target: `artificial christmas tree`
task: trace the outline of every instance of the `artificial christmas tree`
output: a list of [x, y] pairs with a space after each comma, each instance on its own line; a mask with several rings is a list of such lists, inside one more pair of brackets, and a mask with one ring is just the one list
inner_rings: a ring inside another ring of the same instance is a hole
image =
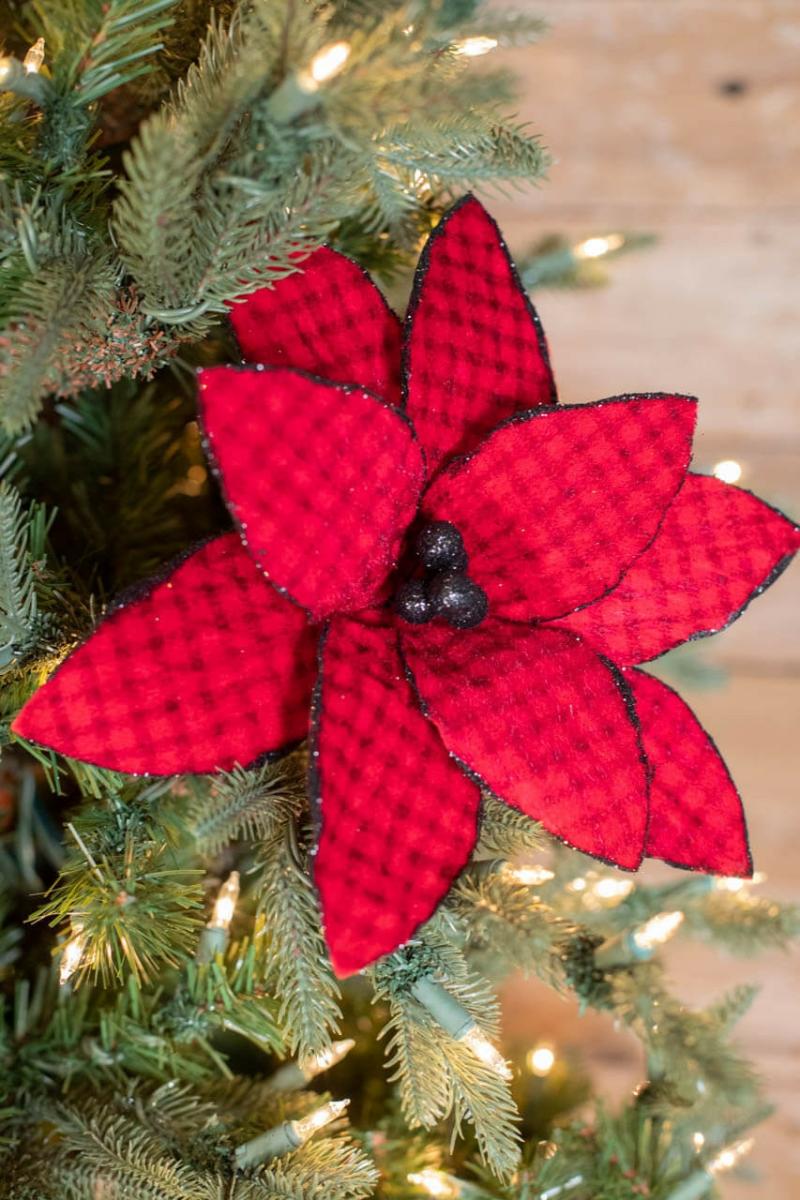
[[[471, 57], [536, 32], [538, 23], [460, 2], [313, 5], [277, 0], [103, 5], [80, 0], [12, 13], [25, 40], [4, 61], [3, 151], [17, 178], [4, 192], [6, 241], [0, 602], [8, 833], [3, 834], [4, 1155], [13, 1197], [354, 1196], [703, 1197], [746, 1150], [745, 1130], [764, 1112], [754, 1076], [727, 1039], [752, 993], [736, 991], [705, 1012], [690, 1012], [665, 990], [657, 947], [682, 929], [748, 953], [792, 936], [797, 915], [754, 894], [741, 803], [713, 744], [679, 697], [640, 666], [682, 641], [724, 626], [786, 565], [799, 541], [794, 525], [750, 494], [688, 471], [695, 402], [682, 396], [629, 396], [583, 406], [558, 407], [544, 334], [496, 225], [474, 197], [447, 204], [472, 181], [536, 176], [545, 163], [537, 142], [500, 115], [506, 80], [468, 70]], [[586, 1115], [582, 1081], [544, 1105], [530, 1080], [553, 1067], [547, 1046], [509, 1064], [499, 1046], [495, 981], [519, 967], [629, 1026], [643, 1042], [642, 1086], [621, 1113]], [[364, 271], [398, 276], [423, 248], [404, 328]], [[645, 853], [703, 873], [651, 887], [610, 867], [636, 869]]]

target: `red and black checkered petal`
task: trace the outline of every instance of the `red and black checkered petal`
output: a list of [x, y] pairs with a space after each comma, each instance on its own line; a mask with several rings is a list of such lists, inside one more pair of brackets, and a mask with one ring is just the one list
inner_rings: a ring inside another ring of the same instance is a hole
[[497, 796], [543, 824], [548, 831], [579, 850], [627, 869], [636, 869], [642, 858], [647, 821], [647, 775], [628, 691], [619, 674], [572, 634], [489, 619], [472, 631], [462, 632], [436, 624], [401, 632], [401, 645], [426, 712], [436, 725], [447, 748]]
[[521, 284], [496, 223], [474, 197], [467, 197], [448, 212], [430, 236], [420, 259], [406, 321], [403, 360], [403, 385], [408, 411], [425, 449], [430, 473], [447, 457], [473, 450], [483, 436], [514, 412], [556, 402], [556, 396], [545, 338], [533, 306]]
[[639, 670], [627, 669], [624, 676], [632, 689], [643, 742], [651, 770], [650, 795], [650, 820], [646, 844], [646, 854], [678, 866], [717, 874], [749, 877], [753, 873], [742, 803], [736, 788], [713, 742], [685, 702], [662, 682]]
[[665, 395], [619, 397], [587, 405], [541, 408], [505, 423], [486, 439], [473, 456], [453, 462], [433, 482], [423, 502], [426, 515], [454, 523], [464, 537], [471, 577], [486, 590], [494, 614], [518, 620], [559, 616], [589, 602], [617, 584], [626, 567], [650, 542], [682, 482], [689, 462], [697, 402], [688, 397]]
[[271, 581], [319, 621], [330, 614], [365, 607], [376, 598], [398, 556], [402, 536], [414, 516], [424, 478], [423, 456], [409, 424], [399, 412], [361, 388], [332, 384], [292, 370], [218, 367], [201, 372], [200, 411], [212, 454], [219, 468], [227, 502], [252, 557]]
[[690, 474], [669, 509], [654, 541], [629, 569], [614, 591], [559, 623], [580, 633], [600, 652], [625, 665], [650, 660], [690, 638], [717, 632], [739, 617], [750, 600], [767, 588], [779, 575], [800, 545], [800, 531], [784, 516], [748, 492], [706, 476]]
[[316, 634], [300, 610], [278, 595], [261, 577], [235, 533], [227, 533], [202, 546], [141, 596], [109, 613], [88, 640], [76, 649], [22, 709], [12, 727], [16, 734], [76, 759], [121, 772], [161, 775], [228, 770], [237, 764], [246, 765], [306, 736], [315, 668]]
[[231, 305], [231, 319], [244, 357], [249, 362], [300, 369], [339, 383], [356, 383], [396, 405], [400, 399], [401, 324], [374, 283], [354, 261], [324, 246], [303, 261], [297, 273], [288, 276], [270, 288], [263, 288]]
[[356, 619], [335, 617], [324, 640], [312, 735], [312, 795], [318, 800], [322, 828], [314, 875], [321, 899], [326, 937], [335, 970], [342, 976], [353, 973], [410, 938], [419, 925], [430, 917], [470, 855], [477, 829], [480, 790], [452, 762], [434, 726], [423, 716], [400, 662], [396, 631], [376, 617], [372, 625]]

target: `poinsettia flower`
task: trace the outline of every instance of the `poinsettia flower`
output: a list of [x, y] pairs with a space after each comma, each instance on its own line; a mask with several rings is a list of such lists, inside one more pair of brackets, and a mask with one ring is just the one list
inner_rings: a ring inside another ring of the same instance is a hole
[[648, 854], [691, 869], [748, 876], [751, 865], [741, 801], [714, 746], [682, 699], [639, 666], [685, 640], [723, 628], [778, 574], [800, 542], [794, 525], [747, 492], [688, 471], [696, 401], [679, 395], [628, 395], [585, 405], [558, 406], [544, 336], [492, 218], [469, 197], [442, 219], [424, 249], [404, 327], [360, 268], [329, 248], [316, 251], [297, 274], [236, 304], [231, 317], [247, 364], [202, 371], [199, 412], [237, 532], [222, 534], [188, 556], [135, 602], [113, 611], [30, 700], [13, 725], [19, 735], [104, 768], [157, 775], [221, 770], [253, 763], [309, 736], [310, 788], [321, 826], [314, 873], [334, 967], [347, 975], [401, 944], [433, 913], [475, 846], [482, 788], [539, 821], [550, 833], [588, 854], [631, 870]]

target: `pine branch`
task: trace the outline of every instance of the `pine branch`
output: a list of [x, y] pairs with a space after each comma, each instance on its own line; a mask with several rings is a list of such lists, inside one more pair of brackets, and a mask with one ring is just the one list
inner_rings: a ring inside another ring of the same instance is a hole
[[261, 944], [265, 985], [278, 996], [280, 1005], [278, 1019], [291, 1052], [301, 1057], [317, 1054], [326, 1047], [340, 1026], [339, 990], [332, 972], [320, 924], [316, 897], [309, 877], [306, 850], [299, 844], [294, 822], [290, 820], [264, 849], [259, 880], [259, 911], [263, 918], [264, 935]]
[[213, 855], [238, 838], [267, 843], [279, 836], [289, 821], [299, 816], [305, 805], [305, 784], [302, 755], [295, 755], [278, 762], [249, 770], [238, 768], [229, 774], [223, 774], [197, 784], [189, 780], [190, 797], [186, 821], [201, 853]]
[[0, 481], [0, 670], [4, 670], [18, 658], [26, 654], [36, 641], [39, 616], [34, 573], [30, 552], [29, 525], [18, 493], [8, 484]]

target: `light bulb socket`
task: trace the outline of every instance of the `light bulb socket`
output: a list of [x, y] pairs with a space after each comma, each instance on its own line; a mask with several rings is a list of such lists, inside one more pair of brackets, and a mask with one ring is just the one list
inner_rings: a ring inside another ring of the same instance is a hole
[[244, 1170], [290, 1153], [302, 1144], [302, 1139], [297, 1133], [292, 1122], [286, 1121], [236, 1148], [234, 1155], [234, 1163], [237, 1170]]
[[207, 964], [213, 962], [217, 955], [224, 954], [228, 944], [229, 935], [227, 930], [217, 926], [205, 926], [201, 932], [195, 957], [195, 961], [199, 964]]
[[476, 1025], [473, 1018], [460, 1002], [429, 976], [423, 976], [412, 985], [411, 991], [415, 998], [431, 1015], [445, 1031], [456, 1040], [462, 1039], [467, 1032]]

